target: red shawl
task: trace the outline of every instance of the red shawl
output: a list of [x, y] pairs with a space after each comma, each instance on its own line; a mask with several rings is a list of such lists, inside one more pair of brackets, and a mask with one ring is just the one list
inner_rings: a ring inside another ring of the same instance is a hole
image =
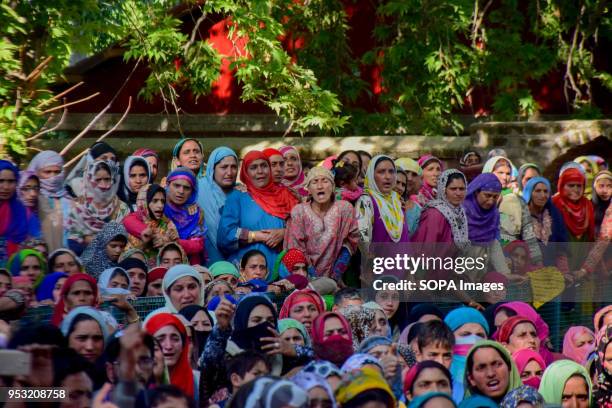
[[179, 388], [192, 399], [194, 396], [194, 379], [192, 369], [189, 362], [189, 341], [185, 327], [179, 319], [170, 313], [160, 313], [150, 318], [146, 323], [145, 329], [148, 333], [154, 336], [157, 331], [166, 326], [171, 325], [175, 327], [179, 332], [183, 341], [183, 348], [177, 364], [170, 372], [170, 376], [171, 384]]
[[67, 313], [65, 302], [66, 297], [74, 283], [82, 280], [87, 281], [90, 285], [94, 294], [94, 301], [91, 307], [97, 307], [99, 302], [97, 282], [94, 278], [87, 274], [81, 273], [76, 273], [78, 274], [71, 275], [67, 278], [62, 287], [59, 301], [55, 306], [51, 321], [52, 324], [59, 327], [64, 317], [65, 313]]
[[268, 184], [262, 188], [256, 188], [248, 174], [247, 169], [252, 162], [256, 160], [265, 160], [270, 168], [270, 163], [265, 154], [259, 151], [251, 151], [244, 157], [240, 173], [240, 179], [246, 185], [248, 193], [259, 206], [267, 213], [285, 220], [289, 215], [292, 209], [298, 202], [297, 198], [286, 187], [273, 183], [271, 175], [269, 177]]
[[578, 169], [570, 168], [563, 172], [558, 181], [557, 192], [552, 199], [553, 204], [558, 208], [569, 231], [576, 237], [580, 238], [586, 232], [589, 241], [593, 241], [595, 237], [594, 210], [592, 202], [583, 196], [576, 202], [569, 200], [563, 193], [563, 188], [567, 183], [574, 182], [582, 183], [584, 187], [586, 181], [584, 176]]
[[325, 321], [331, 317], [335, 317], [340, 320], [342, 325], [346, 331], [348, 336], [349, 340], [352, 341], [352, 333], [351, 326], [343, 315], [339, 313], [333, 312], [326, 312], [319, 315], [313, 322], [311, 337], [313, 344], [318, 344], [322, 343], [325, 336]]

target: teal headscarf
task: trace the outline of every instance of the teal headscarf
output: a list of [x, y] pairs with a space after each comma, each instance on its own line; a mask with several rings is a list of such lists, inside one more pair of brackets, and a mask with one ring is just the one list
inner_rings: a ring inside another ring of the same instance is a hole
[[487, 397], [480, 395], [476, 395], [462, 401], [458, 408], [498, 408], [498, 404], [491, 399]]
[[215, 279], [223, 275], [231, 275], [239, 279], [241, 278], [241, 276], [235, 265], [227, 261], [218, 261], [209, 266], [209, 271], [213, 279]]
[[413, 399], [408, 406], [408, 408], [420, 408], [424, 407], [427, 402], [435, 398], [441, 397], [446, 399], [451, 402], [453, 407], [456, 407], [456, 405], [449, 394], [447, 394], [440, 392], [429, 392], [419, 396]]
[[[177, 142], [173, 149], [172, 153], [173, 159], [171, 163], [171, 171], [175, 170], [176, 168], [180, 167], [178, 160], [179, 153], [183, 145], [188, 141], [193, 141], [197, 143], [202, 153], [203, 153], [203, 147], [201, 143], [197, 139], [193, 138], [183, 138]], [[204, 176], [205, 171], [205, 167], [203, 161], [196, 176], [197, 180], [198, 179]]]
[[292, 328], [298, 330], [304, 339], [306, 347], [311, 347], [311, 340], [309, 335], [303, 324], [296, 320], [291, 318], [285, 318], [278, 321], [279, 334], [281, 334], [287, 330]]
[[208, 169], [204, 177], [199, 181], [200, 187], [197, 201], [199, 206], [203, 209], [205, 216], [206, 224], [208, 228], [207, 234], [207, 238], [214, 247], [217, 248], [217, 235], [218, 227], [221, 217], [221, 211], [225, 204], [226, 194], [214, 180], [214, 168], [223, 159], [230, 156], [235, 158], [238, 165], [238, 158], [236, 154], [232, 149], [222, 146], [213, 150], [209, 157], [206, 167]]

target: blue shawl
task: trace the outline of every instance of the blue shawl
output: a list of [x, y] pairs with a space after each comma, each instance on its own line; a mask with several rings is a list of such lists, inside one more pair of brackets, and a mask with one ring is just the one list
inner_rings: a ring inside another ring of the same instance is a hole
[[170, 183], [176, 179], [186, 179], [190, 184], [192, 188], [191, 195], [180, 208], [168, 201], [164, 208], [164, 213], [169, 219], [173, 221], [179, 234], [180, 239], [188, 239], [197, 236], [203, 236], [205, 232], [204, 226], [200, 225], [201, 209], [196, 202], [198, 191], [197, 181], [192, 171], [184, 167], [179, 167], [171, 172], [167, 178], [167, 183], [166, 192], [168, 193]]

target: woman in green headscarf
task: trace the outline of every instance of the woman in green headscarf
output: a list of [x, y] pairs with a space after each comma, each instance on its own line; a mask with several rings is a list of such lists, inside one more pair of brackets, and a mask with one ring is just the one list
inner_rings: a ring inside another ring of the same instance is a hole
[[24, 249], [11, 256], [6, 267], [14, 277], [19, 276], [24, 276], [29, 278], [35, 289], [47, 273], [47, 262], [41, 253], [32, 249]]
[[513, 167], [512, 163], [508, 158], [500, 156], [494, 156], [486, 162], [483, 169], [483, 173], [492, 173], [496, 175], [502, 185], [502, 194], [498, 203], [500, 215], [500, 237], [503, 246], [513, 241], [520, 240], [525, 241], [529, 248], [531, 261], [535, 265], [542, 265], [542, 254], [535, 233], [530, 212], [528, 207], [524, 200], [514, 193], [509, 186]]
[[592, 192], [594, 176], [599, 172], [599, 167], [598, 163], [594, 160], [587, 156], [580, 156], [573, 160], [582, 166], [584, 170], [586, 178], [586, 182], [584, 194], [590, 201], [592, 198]]
[[569, 360], [559, 360], [548, 366], [543, 375], [539, 389], [539, 393], [543, 396], [546, 404], [562, 404], [564, 408], [566, 401], [574, 402], [570, 406], [577, 408], [589, 408], [592, 396], [592, 383], [589, 375], [584, 367], [573, 361]]
[[487, 397], [493, 400], [497, 403], [501, 402], [508, 392], [522, 385], [520, 375], [513, 360], [507, 350], [498, 342], [487, 340], [483, 340], [477, 342], [469, 351], [466, 359], [465, 380], [466, 387], [465, 398], [479, 395]]

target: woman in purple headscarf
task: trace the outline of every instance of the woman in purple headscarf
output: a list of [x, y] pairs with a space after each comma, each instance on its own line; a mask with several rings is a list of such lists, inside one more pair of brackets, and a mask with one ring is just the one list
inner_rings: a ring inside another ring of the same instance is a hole
[[8, 259], [11, 254], [17, 252], [21, 243], [27, 238], [28, 232], [28, 227], [26, 219], [26, 210], [22, 203], [18, 200], [16, 191], [19, 178], [19, 169], [12, 163], [5, 160], [0, 160], [0, 265], [3, 265]]
[[497, 201], [501, 193], [502, 186], [497, 177], [491, 173], [485, 173], [477, 176], [468, 186], [466, 199], [463, 204], [468, 221], [468, 236], [472, 245], [468, 251], [471, 258], [483, 257], [488, 260], [489, 264], [484, 270], [469, 274], [471, 279], [478, 281], [490, 270], [510, 275], [510, 271], [506, 263], [499, 239], [500, 235], [500, 215], [497, 206]]

